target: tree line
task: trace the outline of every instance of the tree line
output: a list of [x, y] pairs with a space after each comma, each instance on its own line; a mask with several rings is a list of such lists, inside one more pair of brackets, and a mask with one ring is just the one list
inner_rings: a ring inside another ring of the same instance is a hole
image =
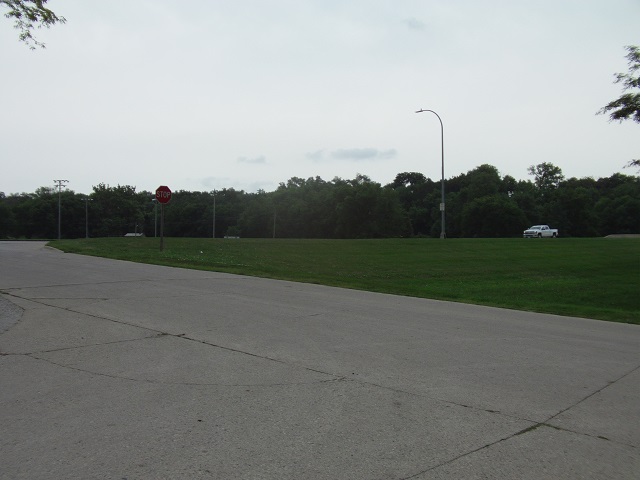
[[[396, 174], [394, 181], [384, 186], [361, 174], [350, 180], [294, 177], [280, 184], [275, 191], [250, 193], [230, 188], [206, 192], [180, 190], [173, 193], [171, 202], [164, 207], [164, 235], [179, 237], [211, 237], [236, 236], [258, 238], [338, 238], [439, 237], [441, 229], [441, 183], [415, 171]], [[617, 173], [607, 178], [564, 178], [560, 168], [550, 163], [542, 163], [528, 168], [532, 179], [518, 180], [508, 175], [502, 177], [494, 166], [485, 164], [458, 176], [445, 180], [446, 232], [448, 237], [517, 237], [531, 224], [544, 223], [560, 230], [561, 236], [589, 237], [625, 233], [640, 233], [640, 181], [638, 177]], [[41, 187], [34, 192], [6, 195], [0, 192], [0, 238], [57, 238], [59, 207], [61, 238], [122, 236], [128, 233], [141, 233], [147, 236], [160, 235], [160, 207], [154, 200], [154, 192], [138, 191], [132, 186], [110, 186], [99, 183], [88, 196], [68, 190], [59, 191], [52, 187]]]

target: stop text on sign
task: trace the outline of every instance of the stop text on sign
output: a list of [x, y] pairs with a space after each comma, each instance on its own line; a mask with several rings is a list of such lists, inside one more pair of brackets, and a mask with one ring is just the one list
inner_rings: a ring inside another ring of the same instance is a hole
[[170, 189], [166, 186], [160, 186], [156, 191], [156, 198], [159, 203], [164, 204], [168, 203], [171, 199], [172, 193]]

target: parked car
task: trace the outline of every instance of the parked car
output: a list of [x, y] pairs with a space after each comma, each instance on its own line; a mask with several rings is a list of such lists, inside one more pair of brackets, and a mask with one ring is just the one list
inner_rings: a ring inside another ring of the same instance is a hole
[[544, 238], [542, 237], [556, 238], [558, 235], [558, 229], [552, 229], [547, 225], [534, 225], [525, 230], [523, 234], [523, 238]]

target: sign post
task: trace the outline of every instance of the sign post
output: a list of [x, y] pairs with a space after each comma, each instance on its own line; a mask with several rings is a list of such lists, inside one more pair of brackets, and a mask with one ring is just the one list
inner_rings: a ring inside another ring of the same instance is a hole
[[161, 206], [161, 211], [160, 234], [160, 251], [163, 251], [164, 245], [164, 205], [168, 203], [171, 199], [172, 193], [168, 186], [159, 186], [156, 191], [156, 199]]

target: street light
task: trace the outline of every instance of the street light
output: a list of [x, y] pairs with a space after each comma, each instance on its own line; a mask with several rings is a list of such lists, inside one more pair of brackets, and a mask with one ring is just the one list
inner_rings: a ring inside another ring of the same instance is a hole
[[158, 202], [156, 198], [152, 198], [152, 200], [151, 200], [154, 205], [154, 238], [157, 237], [157, 206]]
[[61, 190], [63, 186], [67, 187], [63, 184], [69, 183], [69, 181], [68, 180], [64, 180], [60, 179], [62, 180], [54, 180], [55, 183], [58, 188], [58, 194], [59, 192], [58, 199], [58, 240], [62, 239], [61, 238]]
[[216, 192], [214, 188], [213, 193], [213, 211], [212, 230], [212, 238], [215, 239], [215, 235], [216, 217]]
[[444, 174], [444, 144], [443, 123], [439, 115], [435, 111], [427, 109], [421, 109], [415, 112], [417, 113], [430, 112], [436, 115], [436, 116], [440, 122], [441, 128], [441, 148], [442, 166], [441, 189], [441, 202], [440, 206], [441, 216], [441, 231], [440, 238], [442, 239], [446, 238], [445, 227], [445, 197]]
[[85, 203], [85, 238], [87, 239], [89, 238], [89, 234], [88, 209], [88, 202], [90, 201], [94, 201], [87, 195], [85, 195], [83, 199]]

